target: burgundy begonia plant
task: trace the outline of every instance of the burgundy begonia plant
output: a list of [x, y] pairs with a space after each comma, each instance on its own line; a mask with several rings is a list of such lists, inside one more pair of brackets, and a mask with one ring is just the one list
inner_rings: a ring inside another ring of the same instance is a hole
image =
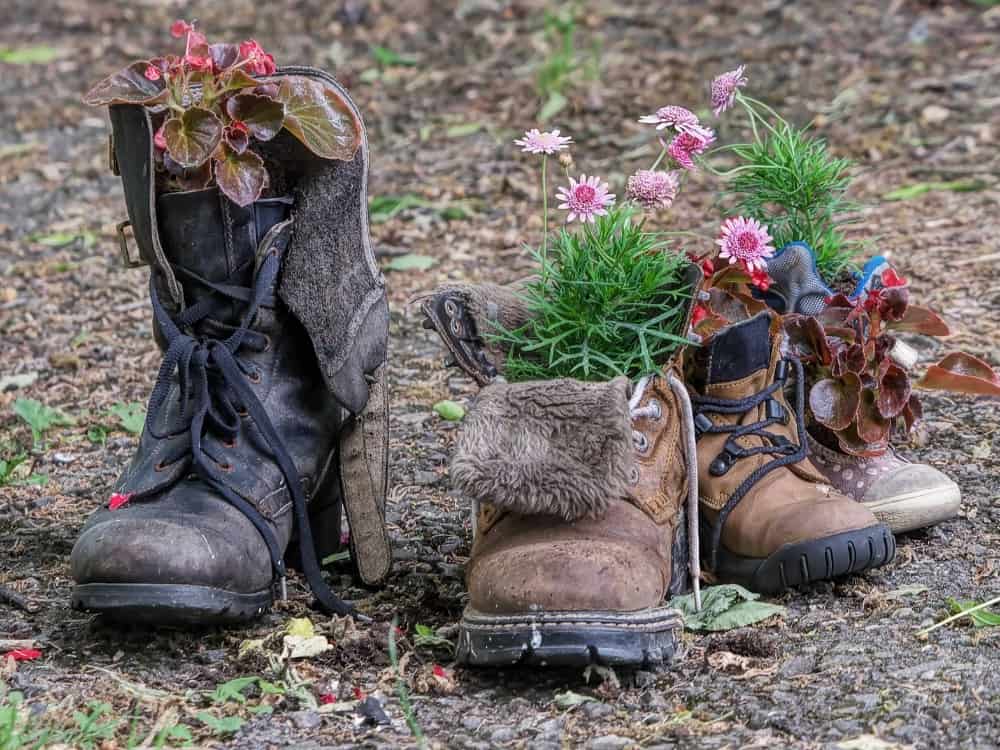
[[172, 36], [185, 39], [185, 53], [137, 61], [96, 84], [83, 99], [89, 105], [139, 104], [149, 108], [155, 130], [154, 147], [159, 191], [191, 190], [215, 185], [234, 202], [244, 207], [259, 198], [269, 183], [264, 161], [252, 148], [253, 141], [270, 141], [284, 128], [320, 158], [350, 160], [360, 144], [362, 127], [338, 92], [317, 80], [299, 75], [278, 75], [274, 60], [254, 39], [239, 44], [211, 43], [190, 22], [178, 21], [171, 26]]
[[937, 337], [950, 334], [947, 324], [931, 309], [909, 304], [909, 291], [905, 281], [891, 270], [884, 274], [880, 286], [853, 300], [839, 293], [830, 299], [825, 310], [817, 316], [789, 315], [782, 318], [789, 345], [807, 365], [809, 384], [809, 410], [813, 420], [834, 436], [841, 451], [856, 456], [878, 456], [887, 449], [894, 424], [908, 432], [922, 417], [922, 407], [913, 387], [969, 394], [1000, 395], [1000, 379], [987, 364], [969, 354], [954, 352], [930, 367], [923, 378], [911, 384], [906, 356], [900, 355], [901, 346], [893, 333], [908, 332]]

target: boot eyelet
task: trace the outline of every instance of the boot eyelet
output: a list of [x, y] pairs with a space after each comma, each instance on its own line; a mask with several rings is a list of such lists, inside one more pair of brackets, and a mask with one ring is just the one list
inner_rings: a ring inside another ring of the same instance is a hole
[[154, 467], [154, 471], [159, 473], [167, 469], [169, 465], [162, 462], [162, 461], [157, 463]]
[[662, 408], [660, 402], [656, 399], [651, 399], [649, 402], [649, 406], [653, 408], [653, 412], [652, 419], [658, 422], [663, 416]]
[[259, 370], [254, 370], [247, 376], [251, 383], [258, 384], [261, 382], [261, 374]]
[[445, 311], [448, 316], [453, 318], [458, 315], [458, 307], [455, 302], [447, 298], [444, 303], [444, 307]]
[[462, 336], [462, 326], [460, 320], [456, 319], [451, 320], [450, 328], [453, 334], [457, 336]]
[[266, 335], [264, 337], [264, 345], [261, 351], [266, 352], [270, 351], [272, 344], [272, 340], [270, 336]]
[[236, 411], [238, 417], [242, 419], [248, 418], [249, 417], [249, 413], [246, 409], [242, 408], [241, 408]]
[[633, 431], [633, 441], [636, 449], [641, 453], [646, 453], [649, 448], [649, 441], [647, 437], [644, 433], [637, 431]]
[[218, 464], [218, 468], [225, 473], [232, 473], [233, 469], [233, 465], [227, 462]]
[[227, 449], [234, 449], [237, 444], [237, 440], [234, 438], [230, 440], [225, 440], [221, 441], [222, 446]]
[[634, 486], [638, 484], [640, 479], [640, 472], [638, 466], [632, 466], [630, 470], [629, 479], [630, 484]]

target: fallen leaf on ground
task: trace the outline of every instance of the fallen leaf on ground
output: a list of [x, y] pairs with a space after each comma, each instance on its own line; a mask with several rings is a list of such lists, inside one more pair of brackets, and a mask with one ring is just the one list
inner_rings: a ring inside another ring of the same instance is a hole
[[702, 609], [696, 612], [693, 593], [671, 599], [670, 604], [683, 614], [686, 629], [698, 631], [717, 631], [728, 630], [753, 624], [767, 619], [773, 616], [783, 616], [786, 610], [782, 606], [759, 601], [759, 595], [735, 584], [726, 584], [702, 589]]

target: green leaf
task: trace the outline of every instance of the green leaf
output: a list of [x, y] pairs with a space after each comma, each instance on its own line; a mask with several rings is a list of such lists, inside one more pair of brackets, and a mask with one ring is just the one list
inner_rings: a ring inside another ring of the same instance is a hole
[[557, 91], [552, 91], [539, 111], [538, 116], [539, 121], [546, 122], [553, 118], [567, 106], [568, 102], [567, 98], [561, 93]]
[[69, 426], [75, 424], [75, 420], [58, 409], [47, 407], [38, 400], [20, 398], [14, 401], [13, 412], [31, 427], [33, 439], [36, 444], [40, 443], [43, 434], [54, 426]]
[[199, 712], [195, 716], [215, 733], [221, 735], [232, 734], [238, 731], [245, 723], [243, 719], [235, 716], [218, 718], [207, 712]]
[[591, 696], [586, 695], [567, 690], [567, 691], [555, 694], [553, 703], [559, 708], [564, 709], [573, 708], [587, 702], [596, 702], [596, 699]]
[[422, 270], [426, 270], [437, 264], [437, 259], [432, 257], [415, 254], [406, 254], [392, 259], [386, 266], [386, 270], [397, 271]]
[[749, 591], [736, 584], [726, 584], [707, 588], [701, 591], [702, 609], [696, 613], [693, 593], [671, 599], [669, 604], [683, 613], [686, 628], [695, 631], [722, 631], [747, 626], [767, 619], [775, 615], [784, 616], [786, 609], [781, 606], [758, 601], [759, 595]]
[[193, 168], [202, 165], [209, 159], [222, 139], [223, 129], [221, 120], [212, 111], [199, 107], [191, 107], [183, 112], [180, 117], [172, 117], [165, 123], [163, 133], [169, 155], [182, 167]]
[[477, 122], [471, 122], [467, 123], [462, 123], [450, 126], [446, 129], [445, 134], [448, 138], [456, 138], [465, 137], [480, 132], [484, 127], [483, 123]]
[[460, 421], [465, 417], [465, 409], [459, 404], [450, 400], [442, 400], [433, 405], [433, 409], [440, 417], [446, 420], [455, 422]]
[[150, 65], [149, 61], [138, 61], [99, 82], [84, 96], [83, 103], [93, 106], [103, 106], [113, 104], [142, 104], [148, 106], [166, 101], [168, 96], [163, 76], [153, 82], [144, 75]]
[[932, 191], [948, 191], [963, 192], [978, 191], [988, 187], [984, 181], [966, 179], [946, 182], [937, 181], [917, 183], [890, 191], [883, 196], [883, 200], [897, 201], [914, 199]]
[[43, 64], [51, 62], [63, 56], [65, 50], [45, 45], [34, 45], [0, 50], [0, 62], [18, 65]]
[[228, 100], [226, 106], [226, 110], [230, 117], [243, 122], [248, 128], [251, 136], [260, 141], [268, 141], [275, 137], [283, 127], [285, 116], [285, 107], [283, 103], [266, 96], [251, 94], [240, 94]]
[[239, 206], [248, 206], [259, 198], [267, 184], [268, 176], [262, 158], [257, 154], [248, 150], [240, 154], [226, 144], [222, 144], [221, 151], [223, 158], [215, 161], [215, 171], [216, 181], [221, 191], [231, 200]]
[[[1000, 614], [996, 614], [985, 609], [975, 611], [968, 614], [976, 628], [1000, 627]], [[980, 602], [969, 600], [958, 600], [950, 598], [947, 601], [950, 612], [954, 615], [959, 615], [972, 608], [980, 605]]]
[[225, 703], [229, 701], [234, 701], [240, 703], [246, 703], [247, 700], [242, 691], [258, 682], [257, 676], [246, 676], [230, 680], [218, 686], [210, 696], [210, 700], [215, 703]]
[[98, 425], [88, 429], [87, 437], [90, 442], [97, 445], [103, 445], [107, 442], [108, 431], [106, 427]]
[[379, 64], [384, 67], [397, 66], [414, 66], [418, 64], [418, 60], [412, 57], [405, 56], [386, 47], [378, 45], [372, 45], [370, 49], [372, 55]]
[[93, 232], [85, 231], [78, 231], [74, 232], [60, 232], [30, 236], [29, 240], [45, 246], [57, 248], [66, 246], [74, 243], [80, 241], [81, 247], [85, 249], [91, 247], [96, 241], [96, 236]]
[[351, 160], [361, 143], [361, 125], [339, 93], [314, 80], [299, 76], [289, 76], [282, 79], [277, 98], [285, 104], [285, 120], [284, 127], [316, 155], [329, 159]]
[[11, 482], [14, 472], [17, 468], [27, 460], [26, 454], [20, 454], [7, 459], [0, 459], [0, 486], [5, 486]]
[[146, 413], [144, 405], [138, 402], [133, 402], [127, 403], [121, 402], [117, 402], [108, 409], [107, 414], [112, 417], [116, 418], [121, 427], [128, 432], [136, 435], [141, 434], [145, 421]]

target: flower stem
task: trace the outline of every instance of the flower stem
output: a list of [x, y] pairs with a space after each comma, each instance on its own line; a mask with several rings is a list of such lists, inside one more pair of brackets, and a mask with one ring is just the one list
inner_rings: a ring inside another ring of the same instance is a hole
[[548, 211], [547, 188], [547, 165], [548, 155], [544, 153], [542, 158], [541, 179], [541, 185], [543, 204], [543, 227], [542, 250], [542, 263], [543, 281], [545, 277], [547, 266], [547, 248], [548, 226]]
[[663, 147], [657, 158], [649, 169], [654, 172], [661, 163], [667, 154], [667, 148]]

